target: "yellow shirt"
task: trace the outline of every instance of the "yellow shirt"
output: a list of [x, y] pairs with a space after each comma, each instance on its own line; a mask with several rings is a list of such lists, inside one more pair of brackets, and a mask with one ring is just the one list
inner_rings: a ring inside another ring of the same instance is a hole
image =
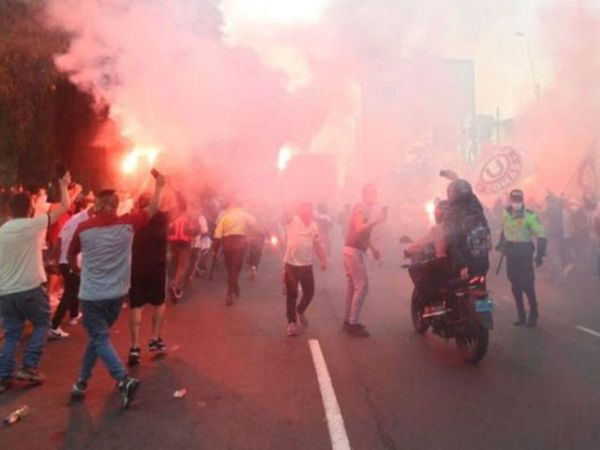
[[215, 231], [214, 236], [217, 240], [228, 236], [237, 235], [246, 235], [248, 232], [248, 228], [253, 226], [257, 223], [255, 217], [243, 209], [238, 207], [234, 207], [226, 210], [219, 219]]

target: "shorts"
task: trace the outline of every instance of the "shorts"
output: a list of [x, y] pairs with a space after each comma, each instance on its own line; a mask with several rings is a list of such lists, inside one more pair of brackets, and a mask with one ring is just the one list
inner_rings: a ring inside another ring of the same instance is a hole
[[165, 301], [166, 297], [166, 270], [160, 270], [154, 269], [145, 271], [140, 270], [132, 273], [131, 285], [129, 294], [130, 304], [130, 308], [138, 308], [148, 304], [156, 306], [162, 305]]

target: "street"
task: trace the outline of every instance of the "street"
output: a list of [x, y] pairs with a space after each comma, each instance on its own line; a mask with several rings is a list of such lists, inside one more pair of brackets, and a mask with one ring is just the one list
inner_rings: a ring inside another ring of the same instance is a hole
[[[255, 282], [244, 279], [241, 297], [232, 308], [224, 306], [223, 272], [218, 272], [215, 281], [196, 280], [178, 305], [169, 304], [163, 337], [170, 348], [165, 356], [150, 356], [144, 346], [141, 365], [131, 372], [143, 382], [130, 410], [120, 411], [120, 397], [102, 364], [98, 364], [84, 401], [69, 405], [69, 391], [78, 371], [86, 337], [81, 326], [65, 326], [71, 337], [63, 341], [49, 341], [41, 368], [48, 376], [44, 386], [32, 388], [15, 387], [0, 398], [0, 413], [4, 416], [23, 405], [30, 406], [30, 414], [17, 424], [0, 430], [0, 449], [167, 449], [336, 449], [330, 437], [325, 408], [308, 340], [319, 343], [343, 419], [343, 431], [352, 449], [600, 449], [600, 357], [600, 310], [597, 282], [583, 278], [566, 289], [539, 276], [540, 320], [538, 329], [514, 328], [515, 311], [506, 277], [490, 275], [491, 294], [496, 302], [495, 329], [491, 334], [488, 354], [477, 367], [463, 362], [453, 342], [447, 342], [429, 333], [423, 337], [414, 333], [408, 308], [412, 285], [397, 261], [386, 260], [382, 266], [370, 263], [371, 283], [363, 318], [372, 335], [367, 339], [352, 339], [341, 331], [344, 279], [340, 258], [334, 257], [326, 274], [317, 270], [316, 298], [306, 314], [310, 324], [306, 332], [295, 338], [285, 337], [285, 304], [280, 281], [280, 263], [271, 255], [264, 263]], [[128, 309], [124, 309], [113, 331], [113, 341], [124, 360], [129, 346]], [[149, 333], [150, 313], [145, 311], [142, 335], [146, 344]], [[178, 389], [188, 389], [183, 399], [172, 396]]]

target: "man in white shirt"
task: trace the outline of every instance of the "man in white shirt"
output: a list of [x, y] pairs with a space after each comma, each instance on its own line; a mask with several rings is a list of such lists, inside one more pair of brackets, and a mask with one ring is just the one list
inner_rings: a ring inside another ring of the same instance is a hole
[[199, 214], [198, 223], [199, 234], [193, 239], [189, 266], [187, 278], [191, 280], [195, 274], [199, 278], [207, 274], [207, 257], [212, 244], [207, 219], [203, 214]]
[[[312, 268], [315, 252], [319, 258], [322, 270], [326, 270], [327, 262], [326, 255], [320, 241], [318, 226], [314, 220], [313, 209], [311, 203], [301, 203], [298, 207], [297, 213], [293, 216], [286, 225], [286, 250], [284, 258], [285, 267], [284, 272], [284, 279], [286, 288], [287, 310], [287, 318], [288, 322], [287, 331], [287, 336], [296, 336], [298, 332], [297, 321], [300, 326], [308, 327], [308, 322], [304, 314], [314, 295], [314, 276]], [[302, 288], [302, 300], [297, 304], [299, 284]]]
[[4, 344], [0, 360], [0, 394], [11, 386], [15, 365], [15, 355], [17, 346], [21, 336], [25, 320], [29, 320], [33, 325], [33, 330], [24, 353], [23, 366], [17, 371], [16, 378], [35, 384], [41, 383], [44, 379], [43, 374], [39, 372], [38, 367], [44, 348], [50, 324], [50, 308], [47, 292], [40, 286], [47, 281], [42, 258], [42, 236], [51, 224], [55, 222], [69, 209], [70, 201], [67, 188], [71, 180], [69, 172], [59, 181], [61, 193], [61, 202], [59, 207], [46, 214], [31, 218], [34, 212], [30, 196], [26, 193], [19, 193], [12, 196], [9, 203], [11, 218], [0, 227], [0, 310], [3, 317]]

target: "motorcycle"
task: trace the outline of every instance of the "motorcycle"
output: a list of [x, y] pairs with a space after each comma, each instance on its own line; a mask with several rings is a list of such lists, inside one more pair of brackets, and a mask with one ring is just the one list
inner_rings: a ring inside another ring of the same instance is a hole
[[493, 301], [486, 290], [484, 277], [476, 277], [468, 279], [452, 279], [447, 258], [436, 258], [432, 250], [428, 249], [417, 253], [404, 252], [410, 263], [402, 266], [407, 269], [415, 287], [411, 299], [411, 317], [416, 333], [425, 334], [430, 327], [433, 333], [447, 340], [454, 338], [459, 350], [466, 361], [475, 364], [481, 361], [487, 352], [489, 341], [489, 331], [493, 329]]

